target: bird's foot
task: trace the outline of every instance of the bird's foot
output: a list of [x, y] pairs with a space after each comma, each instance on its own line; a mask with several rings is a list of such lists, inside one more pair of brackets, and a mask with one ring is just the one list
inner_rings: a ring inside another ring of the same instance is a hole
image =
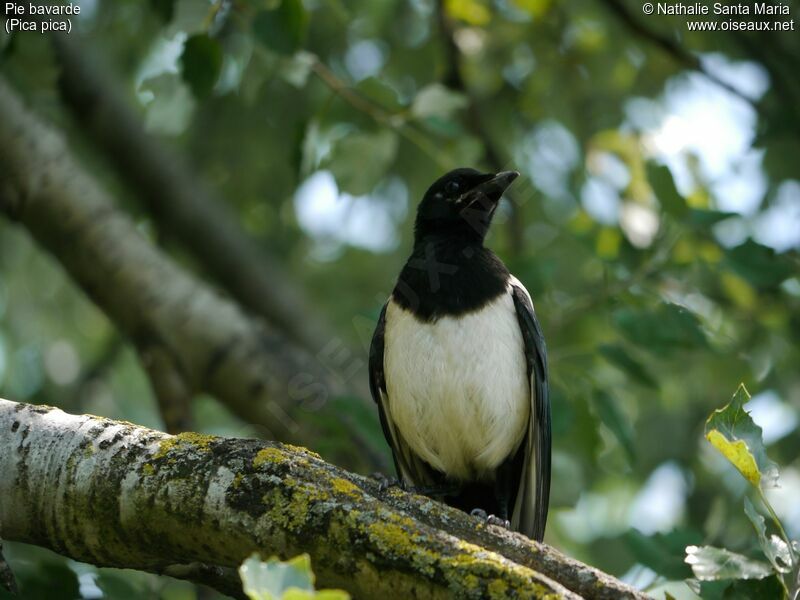
[[486, 513], [483, 509], [475, 508], [470, 513], [470, 515], [477, 517], [489, 525], [497, 525], [509, 530], [511, 529], [511, 524], [509, 520], [501, 518], [495, 515]]
[[382, 493], [393, 487], [398, 487], [405, 490], [406, 488], [403, 482], [395, 477], [388, 477], [380, 472], [372, 473], [372, 478], [378, 481], [379, 485], [378, 492]]

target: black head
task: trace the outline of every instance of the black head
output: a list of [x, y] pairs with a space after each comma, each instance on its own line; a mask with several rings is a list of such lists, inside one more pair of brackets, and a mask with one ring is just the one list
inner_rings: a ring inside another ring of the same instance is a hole
[[417, 210], [415, 226], [415, 242], [431, 236], [444, 237], [453, 237], [473, 242], [482, 242], [488, 230], [491, 220], [502, 194], [519, 174], [515, 171], [504, 171], [496, 174], [484, 173], [468, 168], [459, 168], [449, 172], [433, 183], [424, 196]]

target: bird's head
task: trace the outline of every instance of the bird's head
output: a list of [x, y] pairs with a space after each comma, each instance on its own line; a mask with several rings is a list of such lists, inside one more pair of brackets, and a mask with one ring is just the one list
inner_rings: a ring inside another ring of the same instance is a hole
[[484, 173], [468, 168], [460, 168], [451, 171], [441, 177], [430, 186], [418, 207], [415, 225], [415, 241], [419, 242], [432, 236], [441, 237], [452, 237], [472, 242], [482, 242], [487, 232], [496, 208], [504, 192], [519, 174], [515, 171], [505, 171], [497, 173]]

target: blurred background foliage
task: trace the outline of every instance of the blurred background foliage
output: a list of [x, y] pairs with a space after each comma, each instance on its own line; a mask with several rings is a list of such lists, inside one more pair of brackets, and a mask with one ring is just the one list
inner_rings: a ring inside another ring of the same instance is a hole
[[[553, 384], [554, 474], [549, 544], [660, 596], [696, 597], [681, 581], [692, 573], [683, 560], [687, 544], [713, 544], [748, 555], [758, 544], [742, 509], [746, 482], [702, 438], [704, 419], [744, 381], [754, 396], [748, 407], [763, 430], [768, 453], [782, 468], [781, 488], [766, 492], [792, 538], [800, 538], [800, 437], [797, 430], [800, 407], [800, 162], [800, 41], [796, 33], [688, 33], [683, 17], [643, 16], [637, 2], [524, 0], [386, 0], [149, 0], [82, 1], [74, 31], [113, 71], [152, 135], [187, 158], [198, 176], [217, 189], [237, 215], [244, 230], [281, 261], [328, 321], [365, 356], [372, 324], [409, 251], [414, 207], [428, 185], [449, 167], [514, 168], [523, 174], [503, 204], [488, 242], [532, 292], [548, 343]], [[137, 358], [108, 321], [22, 231], [0, 220], [0, 396], [163, 427]], [[151, 237], [189, 269], [203, 269], [172, 242], [168, 229], [159, 231], [59, 100], [59, 65], [46, 35], [0, 35], [1, 69], [34, 109], [64, 129], [72, 147]], [[212, 596], [187, 584], [133, 572], [97, 570], [27, 546], [7, 544], [6, 553], [28, 598], [191, 598]], [[193, 406], [198, 430], [225, 435], [259, 435], [205, 396]], [[319, 444], [348, 444], [347, 436]]]

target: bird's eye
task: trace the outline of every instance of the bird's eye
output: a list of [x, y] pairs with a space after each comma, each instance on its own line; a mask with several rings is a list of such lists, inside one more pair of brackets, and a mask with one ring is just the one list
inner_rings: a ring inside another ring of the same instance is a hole
[[445, 191], [449, 194], [454, 194], [458, 193], [460, 189], [460, 184], [456, 181], [451, 181], [447, 183], [445, 187]]

